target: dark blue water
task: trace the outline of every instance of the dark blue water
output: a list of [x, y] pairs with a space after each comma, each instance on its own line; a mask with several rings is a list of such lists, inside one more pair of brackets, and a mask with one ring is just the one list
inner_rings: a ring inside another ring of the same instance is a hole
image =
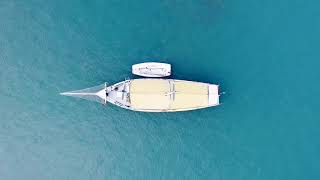
[[[1, 0], [0, 5], [0, 178], [4, 180], [87, 179], [221, 179], [226, 180], [319, 179], [320, 129], [319, 95], [320, 89], [320, 54], [319, 50], [320, 34], [320, 0], [278, 0], [259, 1], [251, 0], [235, 1], [209, 0], [119, 1], [111, 0], [79, 1]], [[133, 77], [130, 72], [132, 64], [149, 60], [167, 62], [173, 64], [173, 78], [220, 84], [223, 91], [228, 93], [221, 98], [223, 105], [216, 107], [195, 111], [176, 113], [145, 113], [128, 111], [111, 105], [105, 106], [92, 102], [59, 96], [58, 92], [94, 86], [107, 82], [111, 84]]]

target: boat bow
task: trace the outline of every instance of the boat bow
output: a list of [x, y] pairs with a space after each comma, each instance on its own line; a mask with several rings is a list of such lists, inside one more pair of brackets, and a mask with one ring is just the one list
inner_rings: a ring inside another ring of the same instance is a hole
[[104, 84], [97, 86], [80, 90], [71, 91], [67, 92], [63, 92], [59, 94], [61, 95], [75, 97], [92, 101], [98, 102], [104, 104], [106, 104], [107, 100], [106, 92], [107, 86], [105, 82]]

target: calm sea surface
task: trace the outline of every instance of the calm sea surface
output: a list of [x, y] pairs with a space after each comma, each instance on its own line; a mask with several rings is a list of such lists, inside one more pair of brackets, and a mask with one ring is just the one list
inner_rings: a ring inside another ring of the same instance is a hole
[[[320, 96], [320, 49], [320, 1], [316, 0], [196, 0], [128, 1], [106, 0], [59, 0], [51, 1], [29, 0], [1, 0], [0, 5], [0, 180], [105, 180], [140, 179], [153, 180], [159, 179], [168, 180], [200, 179], [207, 180], [282, 180], [320, 179]], [[61, 96], [58, 92], [85, 88], [107, 82], [111, 84], [133, 77], [131, 73], [131, 64], [150, 60], [166, 62], [173, 64], [173, 78], [220, 84], [223, 91], [228, 93], [221, 98], [222, 106], [195, 111], [176, 113], [145, 113], [128, 111], [111, 105], [103, 106], [97, 103]]]

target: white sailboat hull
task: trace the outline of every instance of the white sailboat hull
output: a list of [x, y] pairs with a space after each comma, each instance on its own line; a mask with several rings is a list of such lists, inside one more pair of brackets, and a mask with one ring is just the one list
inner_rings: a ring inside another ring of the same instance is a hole
[[61, 93], [61, 95], [71, 96], [94, 101], [105, 104], [107, 102], [123, 108], [135, 111], [152, 112], [169, 112], [186, 111], [210, 107], [219, 105], [219, 86], [212, 84], [198, 82], [172, 79], [150, 78], [145, 78], [141, 79], [135, 79], [123, 81], [110, 86], [102, 85], [82, 90]]
[[219, 105], [219, 86], [212, 84], [198, 82], [172, 79], [162, 79], [156, 78], [154, 79], [136, 79], [124, 81], [112, 86], [108, 87], [107, 92], [109, 92], [107, 96], [107, 101], [118, 106], [135, 111], [152, 112], [169, 112], [186, 111], [210, 107]]

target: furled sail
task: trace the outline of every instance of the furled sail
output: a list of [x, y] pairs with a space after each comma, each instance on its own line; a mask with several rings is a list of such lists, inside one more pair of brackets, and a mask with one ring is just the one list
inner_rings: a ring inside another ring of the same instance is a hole
[[85, 99], [91, 101], [100, 102], [98, 103], [106, 104], [106, 90], [107, 86], [105, 82], [104, 84], [88, 88], [85, 89], [72, 91], [60, 93], [60, 95], [69, 96]]

